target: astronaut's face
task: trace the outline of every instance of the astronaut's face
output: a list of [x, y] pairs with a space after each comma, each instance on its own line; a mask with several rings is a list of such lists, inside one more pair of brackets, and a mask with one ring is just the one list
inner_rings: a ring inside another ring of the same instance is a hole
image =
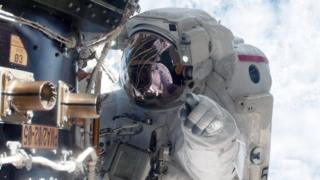
[[130, 96], [140, 105], [153, 107], [164, 106], [178, 98], [182, 93], [185, 87], [183, 71], [183, 67], [180, 63], [180, 57], [175, 46], [168, 40], [156, 34], [149, 32], [138, 32], [131, 37], [131, 42], [125, 50], [122, 65], [124, 66], [121, 73], [123, 77], [122, 81], [129, 96]]

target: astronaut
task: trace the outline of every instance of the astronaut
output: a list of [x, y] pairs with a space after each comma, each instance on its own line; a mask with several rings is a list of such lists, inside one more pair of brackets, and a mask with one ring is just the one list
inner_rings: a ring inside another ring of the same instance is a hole
[[[254, 179], [267, 178], [267, 174], [270, 148], [270, 136], [272, 105], [272, 98], [270, 94], [271, 80], [267, 59], [263, 53], [255, 47], [245, 44], [242, 39], [234, 37], [231, 31], [226, 28], [205, 12], [195, 9], [166, 8], [148, 11], [135, 16], [128, 21], [117, 41], [118, 49], [124, 49], [120, 73], [123, 90], [111, 93], [103, 104], [101, 116], [101, 128], [109, 131], [109, 136], [102, 139], [105, 156], [111, 159], [118, 159], [116, 163], [105, 168], [110, 179], [127, 179], [211, 180]], [[122, 156], [110, 152], [108, 147], [118, 142], [128, 145], [134, 149], [130, 151], [122, 147]], [[148, 158], [141, 158], [136, 149], [141, 150]], [[165, 170], [156, 169], [165, 163]], [[148, 161], [161, 163], [143, 163], [143, 159]], [[137, 170], [142, 167], [148, 171]], [[117, 158], [110, 158], [111, 154]], [[135, 174], [141, 172], [140, 176]]]

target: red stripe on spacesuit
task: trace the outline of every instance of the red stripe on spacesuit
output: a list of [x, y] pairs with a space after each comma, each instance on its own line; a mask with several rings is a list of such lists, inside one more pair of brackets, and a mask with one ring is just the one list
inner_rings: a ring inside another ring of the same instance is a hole
[[258, 62], [258, 63], [260, 62], [269, 63], [268, 59], [262, 56], [254, 55], [239, 55], [241, 54], [238, 55], [239, 61], [246, 62]]

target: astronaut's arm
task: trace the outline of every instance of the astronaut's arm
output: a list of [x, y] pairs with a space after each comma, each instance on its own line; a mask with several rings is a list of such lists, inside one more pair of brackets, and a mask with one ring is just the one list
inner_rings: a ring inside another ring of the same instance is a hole
[[183, 120], [182, 124], [183, 144], [177, 149], [176, 156], [180, 164], [192, 179], [201, 180], [218, 180], [222, 179], [226, 180], [233, 179], [236, 175], [237, 169], [236, 169], [239, 147], [237, 141], [239, 134], [234, 118], [225, 110], [215, 102], [206, 96], [200, 95], [196, 96], [192, 95], [187, 98], [186, 108], [181, 115]]

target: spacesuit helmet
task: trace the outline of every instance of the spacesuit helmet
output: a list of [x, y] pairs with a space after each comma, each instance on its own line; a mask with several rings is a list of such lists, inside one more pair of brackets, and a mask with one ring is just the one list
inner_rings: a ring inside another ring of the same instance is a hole
[[205, 88], [205, 80], [212, 71], [213, 67], [215, 61], [219, 61], [227, 55], [233, 55], [232, 41], [233, 37], [232, 32], [222, 26], [213, 18], [208, 14], [200, 10], [180, 8], [163, 8], [144, 12], [129, 19], [126, 23], [121, 33], [116, 41], [116, 48], [124, 50], [122, 66], [120, 74], [121, 78], [121, 82], [128, 95], [133, 99], [137, 105], [143, 106], [149, 108], [164, 109], [176, 106], [185, 102], [186, 94], [191, 92], [197, 94], [203, 92]]
[[180, 56], [176, 46], [168, 39], [156, 33], [149, 31], [142, 31], [134, 33], [131, 37], [127, 47], [124, 51], [122, 62], [121, 80], [125, 90], [126, 90], [128, 95], [134, 100], [136, 104], [147, 107], [163, 107], [176, 101], [181, 95], [186, 87], [186, 82], [189, 78], [188, 73], [188, 66], [180, 64]]

